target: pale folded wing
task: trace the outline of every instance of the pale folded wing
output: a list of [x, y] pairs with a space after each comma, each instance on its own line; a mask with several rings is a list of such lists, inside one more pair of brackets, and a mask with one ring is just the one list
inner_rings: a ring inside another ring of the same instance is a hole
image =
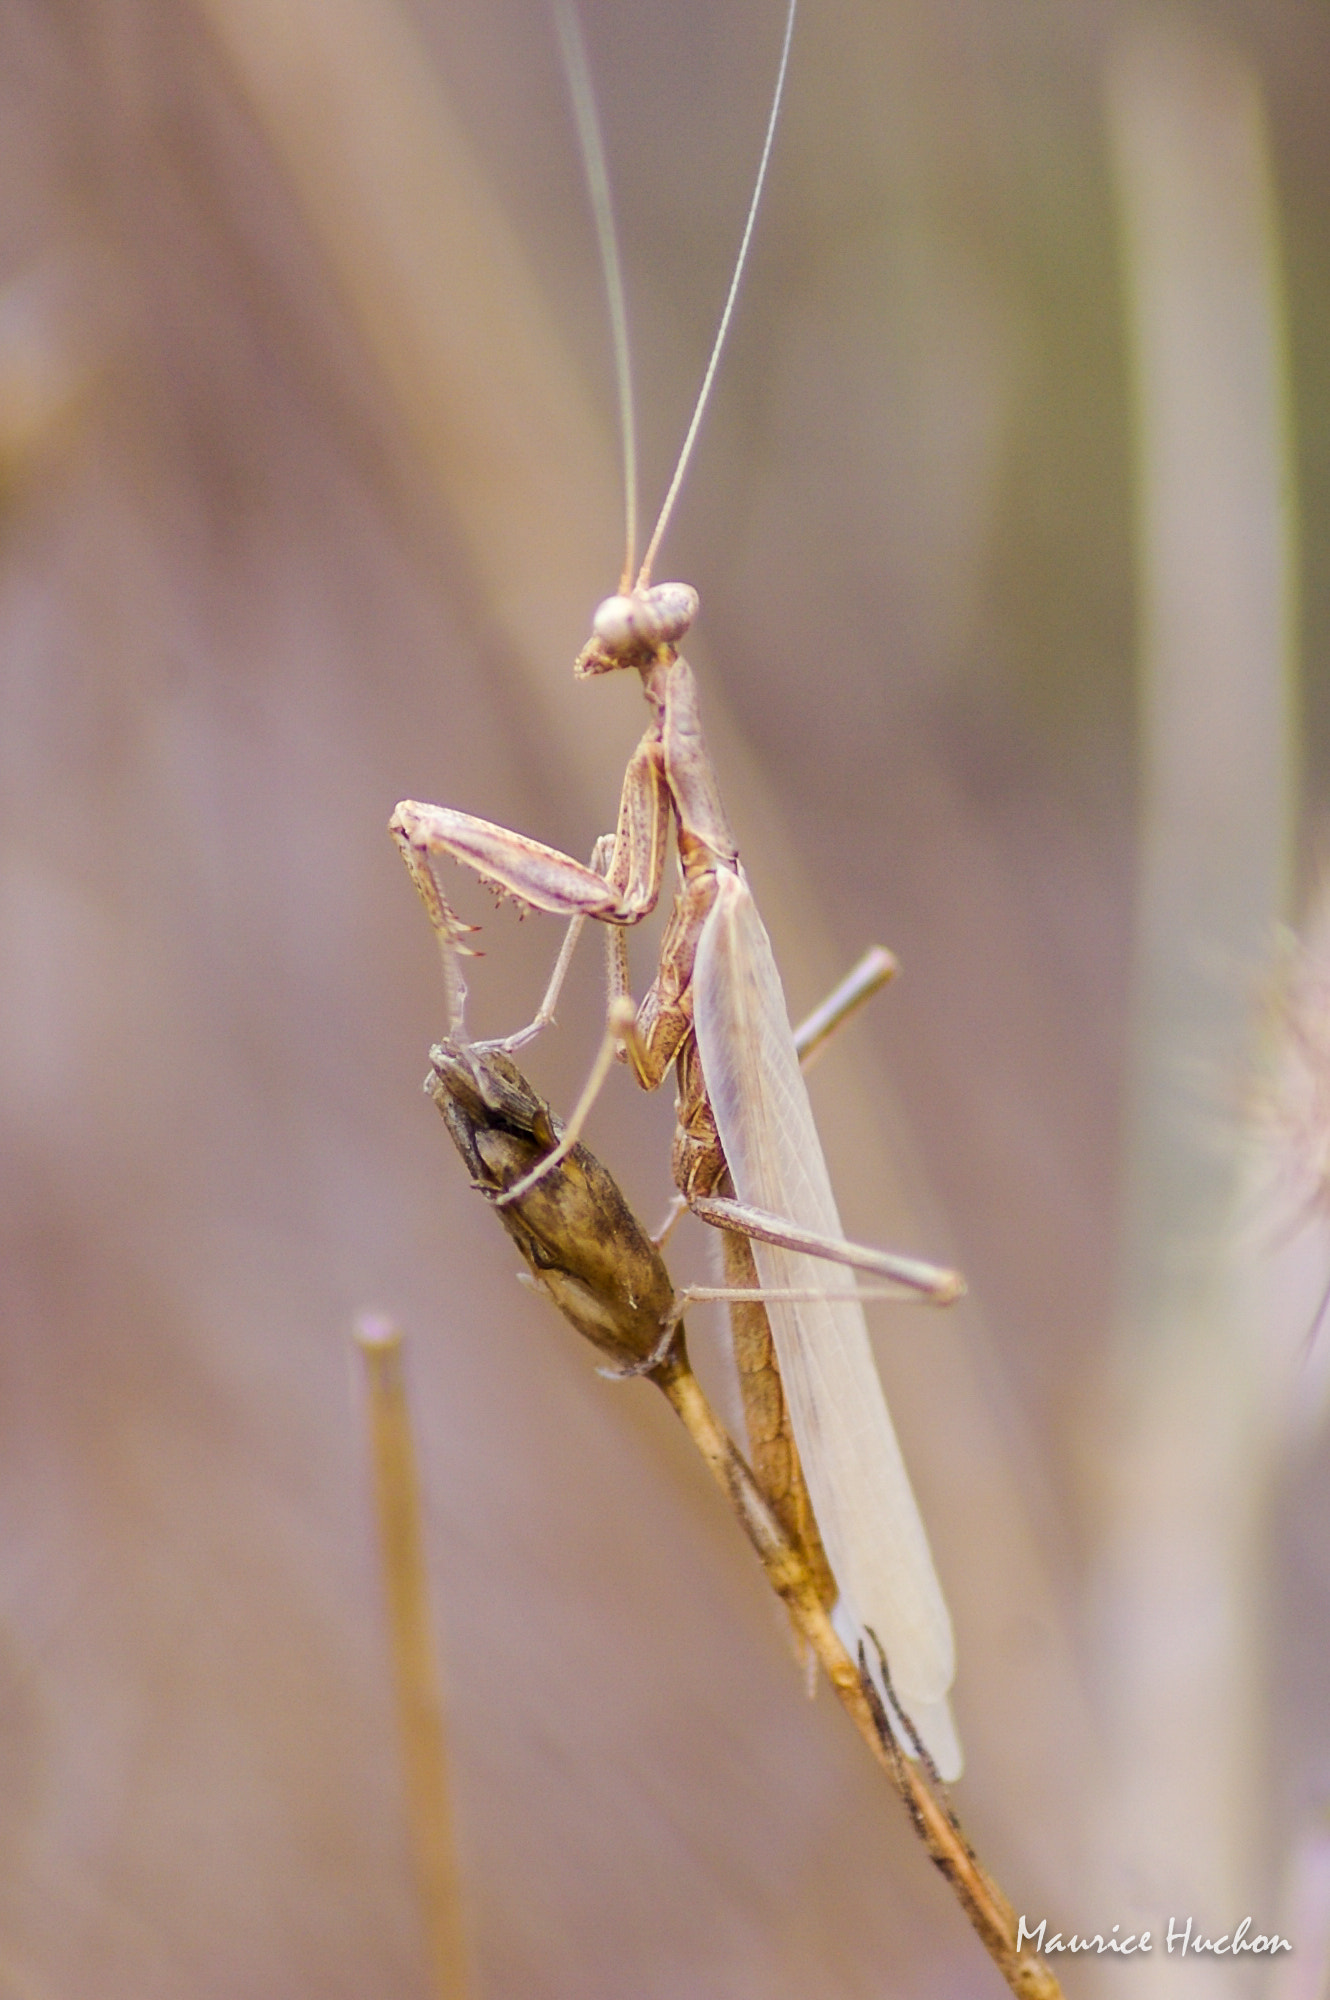
[[[906, 1707], [941, 1702], [955, 1675], [951, 1623], [872, 1356], [863, 1310], [855, 1300], [824, 1298], [810, 1304], [768, 1302], [774, 1342], [807, 1485], [845, 1611], [880, 1639], [896, 1691]], [[743, 878], [721, 870], [717, 897], [700, 938], [693, 979], [697, 1041], [708, 1092], [738, 1198], [836, 1239], [843, 1234], [794, 1045], [770, 943]], [[848, 1274], [834, 1263], [754, 1241], [753, 1250], [764, 1287], [844, 1289]]]

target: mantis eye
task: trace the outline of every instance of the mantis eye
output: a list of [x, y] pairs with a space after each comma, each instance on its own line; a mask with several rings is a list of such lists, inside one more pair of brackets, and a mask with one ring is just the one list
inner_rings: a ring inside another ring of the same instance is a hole
[[699, 609], [699, 596], [693, 586], [676, 582], [668, 582], [653, 587], [639, 600], [650, 621], [652, 642], [657, 645], [677, 643], [688, 631]]
[[630, 651], [638, 635], [635, 617], [636, 606], [633, 599], [624, 595], [616, 595], [602, 601], [592, 620], [593, 639], [609, 655], [616, 656]]

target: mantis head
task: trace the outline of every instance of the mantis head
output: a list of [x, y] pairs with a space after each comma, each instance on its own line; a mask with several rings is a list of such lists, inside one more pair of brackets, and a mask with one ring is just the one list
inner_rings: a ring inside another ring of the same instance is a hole
[[699, 605], [698, 594], [690, 585], [668, 582], [606, 598], [593, 617], [592, 636], [575, 663], [575, 672], [580, 678], [629, 666], [646, 667], [665, 649], [673, 649], [689, 629]]

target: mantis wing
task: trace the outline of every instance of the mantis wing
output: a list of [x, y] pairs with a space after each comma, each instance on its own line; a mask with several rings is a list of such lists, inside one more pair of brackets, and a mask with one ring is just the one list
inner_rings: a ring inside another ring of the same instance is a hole
[[[878, 1635], [896, 1692], [945, 1777], [958, 1775], [961, 1755], [944, 1697], [955, 1675], [952, 1627], [874, 1363], [862, 1307], [852, 1299], [826, 1297], [807, 1304], [770, 1300], [766, 1307], [806, 1483], [841, 1600], [838, 1615]], [[696, 1038], [707, 1090], [738, 1199], [835, 1239], [843, 1236], [767, 935], [743, 877], [723, 869], [699, 942], [693, 977]], [[752, 1247], [764, 1288], [844, 1290], [847, 1273], [831, 1262], [755, 1241]]]

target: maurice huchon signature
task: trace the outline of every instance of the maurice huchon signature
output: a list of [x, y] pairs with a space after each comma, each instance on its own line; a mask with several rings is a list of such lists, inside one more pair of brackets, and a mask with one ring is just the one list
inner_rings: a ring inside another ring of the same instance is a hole
[[1120, 1935], [1122, 1924], [1114, 1922], [1109, 1933], [1088, 1933], [1049, 1931], [1047, 1917], [1031, 1925], [1023, 1914], [1018, 1919], [1018, 1949], [1028, 1944], [1042, 1956], [1064, 1953], [1115, 1953], [1126, 1956], [1155, 1951], [1157, 1937], [1166, 1954], [1197, 1955], [1274, 1954], [1293, 1950], [1290, 1940], [1276, 1934], [1253, 1929], [1253, 1918], [1243, 1917], [1229, 1932], [1207, 1932], [1191, 1918], [1168, 1917], [1166, 1928], [1157, 1934], [1148, 1930]]

